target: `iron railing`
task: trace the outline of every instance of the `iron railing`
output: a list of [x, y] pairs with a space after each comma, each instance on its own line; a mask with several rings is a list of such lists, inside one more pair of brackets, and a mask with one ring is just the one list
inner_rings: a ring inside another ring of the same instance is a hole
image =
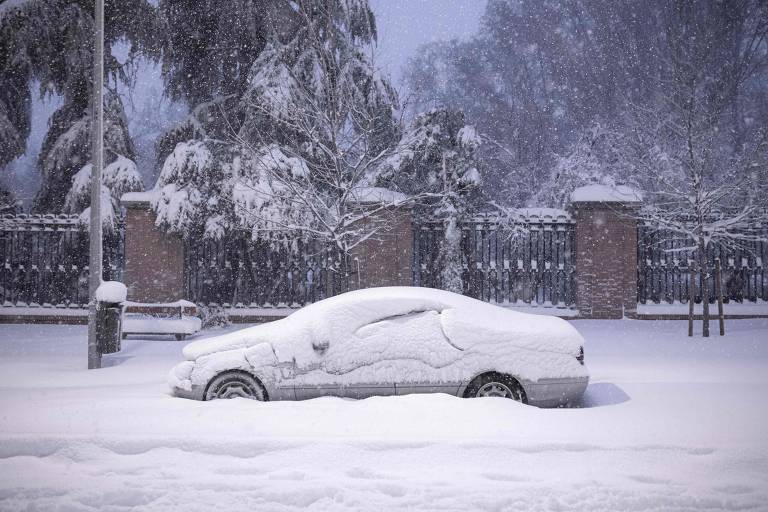
[[242, 236], [231, 236], [216, 240], [199, 237], [185, 240], [185, 284], [187, 297], [195, 303], [202, 305], [240, 308], [257, 307], [299, 307], [349, 290], [350, 270], [347, 259], [337, 251], [319, 242], [300, 241], [280, 243], [271, 243], [264, 241], [254, 241]]
[[[513, 223], [503, 222], [492, 216], [480, 216], [461, 224], [462, 286], [464, 295], [499, 304], [522, 304], [567, 307], [575, 305], [574, 224], [567, 212], [556, 210], [535, 210], [521, 215]], [[444, 233], [444, 221], [433, 220], [414, 224], [414, 285], [442, 288], [442, 269], [440, 255]]]
[[[88, 269], [89, 239], [87, 229], [80, 221], [77, 215], [22, 215], [0, 215], [0, 304], [4, 306], [46, 306], [85, 307], [88, 302]], [[115, 230], [104, 234], [104, 279], [121, 279], [123, 267], [124, 241], [122, 225], [118, 225]]]
[[[641, 223], [638, 227], [637, 281], [638, 283], [638, 303], [687, 303], [690, 295], [691, 263], [694, 267], [695, 293], [694, 302], [702, 301], [702, 277], [695, 264], [696, 254], [694, 241], [680, 236], [672, 232]], [[747, 301], [768, 300], [768, 273], [763, 265], [768, 259], [768, 242], [764, 241], [741, 242], [738, 247], [729, 247], [721, 243], [710, 243], [706, 252], [709, 271], [713, 272], [715, 259], [720, 259], [722, 271], [722, 290], [725, 301]], [[707, 280], [710, 303], [716, 300], [714, 278]], [[755, 227], [755, 231], [761, 231], [768, 240], [768, 228]]]

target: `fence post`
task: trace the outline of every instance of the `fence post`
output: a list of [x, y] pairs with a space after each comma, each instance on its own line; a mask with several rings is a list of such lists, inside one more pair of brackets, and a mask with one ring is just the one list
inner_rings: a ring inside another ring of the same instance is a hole
[[[399, 206], [384, 210], [381, 214], [386, 222], [386, 228], [381, 230], [377, 235], [358, 244], [351, 252], [350, 259], [352, 266], [350, 284], [350, 288], [364, 288], [386, 286], [413, 286], [413, 242], [412, 213], [410, 208]], [[379, 221], [371, 219], [364, 219], [360, 222], [366, 223]]]
[[122, 195], [121, 204], [126, 208], [125, 223], [125, 260], [124, 281], [128, 288], [128, 298], [133, 301], [151, 303], [170, 302], [185, 298], [184, 279], [184, 252], [183, 243], [180, 237], [168, 234], [155, 227], [155, 214], [150, 207], [152, 192], [135, 192]]
[[640, 195], [626, 187], [610, 187], [599, 185], [592, 185], [576, 189], [571, 196], [570, 208], [575, 224], [575, 258], [576, 304], [581, 318], [621, 318], [627, 313], [630, 317], [636, 313], [637, 303], [637, 212], [640, 205]]

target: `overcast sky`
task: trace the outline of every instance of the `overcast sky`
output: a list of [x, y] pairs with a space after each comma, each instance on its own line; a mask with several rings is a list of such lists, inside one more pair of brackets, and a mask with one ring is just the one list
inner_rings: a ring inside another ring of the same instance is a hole
[[433, 41], [457, 38], [466, 38], [476, 33], [487, 0], [368, 0], [375, 13], [379, 32], [378, 43], [378, 58], [382, 66], [389, 71], [396, 86], [400, 86], [402, 68], [409, 58], [414, 55], [419, 45]]

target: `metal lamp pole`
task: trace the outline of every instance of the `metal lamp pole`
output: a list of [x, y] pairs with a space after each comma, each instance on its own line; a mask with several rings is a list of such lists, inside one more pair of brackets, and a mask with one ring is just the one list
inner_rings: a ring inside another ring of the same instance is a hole
[[89, 291], [90, 302], [89, 307], [88, 336], [88, 369], [101, 368], [101, 356], [97, 341], [95, 293], [102, 281], [102, 233], [101, 210], [101, 175], [103, 164], [103, 88], [104, 40], [104, 5], [103, 0], [95, 0], [95, 36], [91, 128], [92, 168], [91, 181], [90, 232]]

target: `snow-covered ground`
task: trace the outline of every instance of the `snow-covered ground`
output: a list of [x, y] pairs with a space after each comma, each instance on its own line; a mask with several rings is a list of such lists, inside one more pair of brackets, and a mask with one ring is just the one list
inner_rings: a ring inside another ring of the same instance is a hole
[[[84, 326], [0, 325], [0, 510], [258, 510], [501, 510], [768, 510], [768, 319], [728, 321], [728, 336], [687, 339], [685, 321], [574, 321], [587, 340], [586, 357], [593, 378], [580, 409], [540, 410], [500, 398], [465, 400], [442, 395], [375, 398], [359, 401], [326, 398], [303, 402], [261, 403], [242, 400], [201, 403], [171, 397], [164, 381], [169, 368], [181, 359], [182, 343], [162, 338], [125, 340], [123, 352], [105, 358], [106, 368], [87, 372]], [[197, 338], [224, 332], [208, 331]]]
[[[657, 303], [637, 304], [637, 313], [640, 315], [688, 315], [690, 306], [686, 303], [680, 303], [676, 302], [672, 304], [663, 302], [656, 304]], [[760, 300], [753, 302], [746, 301], [740, 302], [733, 301], [723, 304], [724, 315], [740, 315], [744, 316], [753, 315], [764, 315], [768, 316], [768, 302]], [[716, 303], [710, 305], [710, 314], [713, 320], [717, 322], [718, 307]], [[703, 315], [703, 308], [702, 304], [694, 304], [694, 315]]]

